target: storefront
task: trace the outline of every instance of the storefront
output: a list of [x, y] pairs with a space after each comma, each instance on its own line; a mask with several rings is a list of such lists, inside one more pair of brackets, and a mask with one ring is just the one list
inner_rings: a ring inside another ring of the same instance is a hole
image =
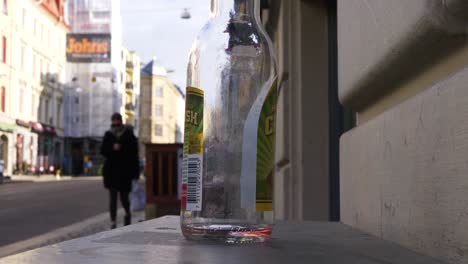
[[61, 156], [61, 144], [57, 137], [57, 133], [55, 127], [43, 124], [44, 131], [42, 139], [43, 148], [44, 152], [43, 155], [45, 160], [44, 165], [46, 169], [50, 169], [52, 165], [54, 169], [61, 166], [60, 162]]
[[44, 160], [42, 154], [43, 153], [42, 146], [44, 144], [40, 143], [44, 140], [42, 140], [44, 131], [44, 127], [40, 123], [36, 122], [30, 122], [31, 127], [31, 131], [35, 133], [37, 138], [37, 153], [36, 157], [33, 161], [32, 165], [34, 168], [34, 170], [39, 170], [41, 167], [43, 171], [44, 169]]
[[61, 167], [61, 161], [63, 144], [59, 138], [58, 139], [55, 127], [40, 123], [36, 122], [31, 122], [31, 127], [33, 132], [37, 133], [37, 140], [38, 144], [36, 167], [42, 173], [46, 173], [53, 165], [53, 169]]
[[16, 128], [17, 127], [13, 124], [6, 123], [4, 122], [0, 122], [0, 158], [3, 162], [4, 174], [10, 174], [12, 171], [12, 165], [13, 160], [12, 153], [10, 145], [12, 144], [13, 140], [13, 134]]
[[31, 127], [30, 123], [23, 120], [17, 119], [16, 122], [17, 128], [15, 132], [15, 153], [16, 151], [15, 160], [14, 173], [23, 174], [27, 174], [34, 163], [34, 152], [35, 144], [34, 146], [35, 139], [34, 141], [35, 134], [31, 132]]

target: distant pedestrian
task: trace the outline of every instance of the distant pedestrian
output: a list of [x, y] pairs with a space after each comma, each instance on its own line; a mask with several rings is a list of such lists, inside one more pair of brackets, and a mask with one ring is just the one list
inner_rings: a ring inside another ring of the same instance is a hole
[[133, 132], [133, 128], [129, 126], [125, 126], [122, 122], [122, 116], [118, 113], [114, 113], [111, 118], [112, 123], [110, 131], [105, 133], [101, 149], [101, 154], [105, 157], [105, 161], [103, 169], [104, 185], [109, 191], [110, 195], [110, 208], [111, 228], [116, 228], [117, 200], [118, 193], [120, 195], [120, 201], [125, 210], [124, 224], [128, 226], [131, 222], [129, 195], [131, 190], [132, 180], [137, 180], [139, 177], [138, 142]]

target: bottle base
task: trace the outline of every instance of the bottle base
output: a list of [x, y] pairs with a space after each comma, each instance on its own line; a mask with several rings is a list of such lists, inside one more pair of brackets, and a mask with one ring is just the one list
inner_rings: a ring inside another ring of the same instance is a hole
[[182, 232], [185, 237], [190, 240], [200, 240], [215, 241], [230, 244], [260, 243], [267, 241], [271, 237], [272, 229], [272, 225], [256, 225], [234, 224], [191, 224], [182, 226]]

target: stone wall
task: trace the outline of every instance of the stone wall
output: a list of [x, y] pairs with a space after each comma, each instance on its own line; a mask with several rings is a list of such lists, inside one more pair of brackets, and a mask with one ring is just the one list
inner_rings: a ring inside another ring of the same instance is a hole
[[340, 100], [346, 106], [358, 112], [358, 126], [341, 137], [340, 147], [341, 215], [344, 223], [415, 250], [452, 263], [468, 263], [468, 135], [468, 1], [416, 0], [411, 1], [359, 0], [338, 0], [339, 86]]

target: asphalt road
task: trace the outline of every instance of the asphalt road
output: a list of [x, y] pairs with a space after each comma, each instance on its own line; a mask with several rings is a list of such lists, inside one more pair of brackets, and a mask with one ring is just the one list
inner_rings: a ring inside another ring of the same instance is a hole
[[13, 183], [0, 185], [0, 247], [36, 236], [41, 235], [61, 227], [67, 226], [81, 221], [107, 211], [108, 200], [107, 193], [103, 187], [101, 180], [77, 179], [53, 182], [41, 182]]

